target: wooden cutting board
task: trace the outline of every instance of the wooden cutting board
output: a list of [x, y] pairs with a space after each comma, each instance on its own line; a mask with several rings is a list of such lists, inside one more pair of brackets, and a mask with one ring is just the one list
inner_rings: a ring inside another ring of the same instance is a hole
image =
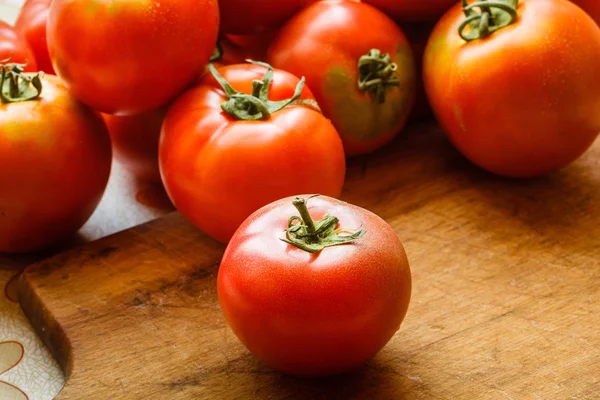
[[600, 399], [600, 177], [600, 143], [581, 160], [565, 170], [542, 179], [519, 181], [498, 178], [470, 166], [444, 139], [437, 128], [427, 125], [416, 127], [384, 151], [350, 162], [344, 199], [377, 212], [393, 226], [404, 243], [411, 262], [414, 288], [411, 305], [404, 324], [389, 344], [366, 366], [345, 375], [315, 380], [297, 379], [272, 371], [249, 354], [226, 325], [218, 305], [215, 280], [223, 246], [211, 240], [175, 214], [59, 255], [27, 269], [20, 281], [20, 303], [38, 333], [62, 365], [69, 381], [58, 399], [514, 399]]

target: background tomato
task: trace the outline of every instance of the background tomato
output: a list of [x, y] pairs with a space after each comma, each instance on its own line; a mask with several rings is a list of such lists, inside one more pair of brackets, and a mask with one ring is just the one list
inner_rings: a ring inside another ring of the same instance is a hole
[[290, 374], [316, 376], [346, 371], [362, 364], [375, 355], [390, 339], [399, 328], [407, 312], [411, 295], [411, 272], [403, 246], [392, 228], [378, 216], [364, 209], [324, 196], [309, 199], [309, 213], [316, 222], [328, 215], [339, 218], [338, 227], [353, 230], [363, 228], [366, 232], [362, 238], [347, 244], [324, 248], [321, 252], [312, 254], [282, 241], [290, 217], [299, 215], [290, 198], [281, 199], [253, 213], [239, 228], [227, 247], [219, 268], [217, 284], [220, 304], [227, 321], [241, 342], [257, 357], [276, 369]]
[[222, 66], [234, 64], [240, 64], [245, 63], [247, 59], [258, 61], [262, 61], [266, 60], [267, 51], [270, 44], [277, 34], [275, 30], [263, 32], [257, 34], [247, 35], [241, 35], [227, 34], [222, 36], [219, 41], [221, 48], [221, 57], [213, 63], [218, 66]]
[[570, 0], [579, 6], [591, 16], [596, 22], [596, 23], [600, 25], [600, 1], [596, 0]]
[[27, 64], [24, 70], [28, 72], [32, 72], [37, 71], [37, 66], [35, 57], [27, 45], [18, 35], [12, 27], [3, 21], [0, 20], [0, 61], [2, 61], [10, 59], [11, 62], [22, 64]]
[[363, 2], [370, 4], [380, 9], [393, 18], [398, 21], [434, 21], [453, 5], [457, 4], [461, 0], [363, 0]]
[[25, 252], [40, 250], [63, 240], [74, 234], [93, 213], [105, 190], [111, 167], [111, 151], [108, 133], [102, 118], [73, 98], [64, 84], [56, 76], [46, 75], [42, 80], [42, 94], [38, 99], [14, 103], [0, 104], [0, 212], [0, 253]]
[[221, 22], [220, 31], [223, 33], [246, 34], [251, 34], [276, 28], [301, 9], [318, 0], [255, 0], [251, 1], [245, 0], [219, 0], [219, 6], [221, 14]]
[[103, 114], [110, 134], [115, 159], [119, 162], [136, 177], [144, 181], [161, 182], [158, 160], [158, 146], [162, 123], [168, 107], [160, 109], [129, 116], [118, 116]]
[[[346, 154], [351, 156], [371, 152], [392, 140], [402, 129], [411, 110], [415, 95], [415, 80], [414, 61], [409, 43], [404, 35], [394, 22], [378, 10], [366, 4], [345, 0], [319, 1], [298, 13], [281, 28], [279, 35], [270, 48], [267, 59], [270, 64], [299, 76], [305, 76], [307, 81], [325, 115], [332, 120], [343, 141]], [[370, 90], [360, 91], [358, 86], [361, 79], [373, 84]], [[372, 60], [359, 70], [359, 62], [364, 57]], [[370, 55], [372, 49], [379, 51], [382, 56]], [[390, 55], [388, 60], [383, 59], [383, 55]]]
[[424, 75], [427, 93], [438, 120], [453, 143], [472, 162], [489, 171], [511, 177], [531, 177], [545, 174], [563, 167], [575, 160], [590, 147], [600, 131], [600, 29], [582, 10], [566, 0], [524, 0], [519, 3], [517, 20], [512, 24], [500, 29], [483, 39], [476, 39], [467, 43], [458, 35], [458, 27], [466, 19], [459, 4], [443, 17], [436, 27], [427, 46], [424, 61]]
[[194, 81], [209, 60], [217, 38], [219, 18], [217, 0], [179, 0], [175, 2], [155, 0], [140, 1], [134, 0], [53, 0], [48, 23], [48, 46], [55, 70], [67, 83], [76, 97], [86, 104], [102, 112], [112, 114], [134, 114], [144, 112], [164, 106]]
[[28, 44], [35, 56], [38, 70], [47, 73], [55, 74], [51, 63], [46, 38], [46, 29], [50, 5], [53, 0], [26, 0], [22, 7], [15, 24], [15, 29], [18, 33]]
[[[209, 235], [223, 242], [228, 241], [236, 229], [252, 212], [274, 200], [302, 191], [323, 193], [336, 197], [340, 195], [345, 176], [345, 162], [342, 144], [333, 126], [321, 113], [308, 106], [289, 106], [272, 114], [267, 120], [237, 120], [220, 109], [227, 97], [211, 73], [205, 75], [199, 85], [180, 96], [170, 108], [164, 120], [159, 151], [159, 159], [162, 177], [168, 194], [176, 208], [190, 221]], [[252, 80], [262, 80], [267, 68], [251, 64], [239, 64], [219, 68], [220, 73], [237, 90], [247, 94], [252, 93]], [[273, 101], [282, 101], [292, 97], [300, 79], [286, 72], [275, 70], [268, 97]], [[306, 101], [314, 99], [306, 85], [299, 99]]]

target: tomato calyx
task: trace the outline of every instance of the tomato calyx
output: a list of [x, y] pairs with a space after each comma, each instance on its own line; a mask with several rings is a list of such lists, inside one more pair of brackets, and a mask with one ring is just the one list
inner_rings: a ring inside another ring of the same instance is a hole
[[252, 94], [241, 93], [235, 90], [219, 73], [210, 63], [208, 67], [210, 72], [220, 85], [229, 99], [221, 104], [222, 110], [230, 116], [238, 120], [267, 120], [276, 112], [281, 110], [297, 100], [301, 94], [305, 84], [305, 79], [303, 76], [296, 86], [294, 95], [289, 99], [281, 101], [271, 101], [268, 97], [274, 74], [274, 70], [269, 64], [250, 60], [246, 60], [250, 63], [268, 68], [262, 80], [254, 80]]
[[[487, 37], [496, 31], [514, 23], [517, 17], [517, 12], [518, 0], [497, 0], [495, 1], [481, 0], [476, 1], [468, 5], [467, 0], [462, 0], [463, 11], [467, 17], [461, 24], [458, 29], [460, 37], [467, 42]], [[479, 8], [479, 12], [474, 9]]]
[[293, 204], [299, 212], [300, 216], [292, 216], [288, 221], [288, 227], [286, 230], [286, 238], [281, 240], [298, 248], [311, 253], [317, 253], [327, 247], [335, 246], [352, 242], [362, 237], [367, 232], [362, 229], [354, 232], [349, 235], [340, 235], [339, 233], [346, 231], [345, 229], [335, 229], [339, 222], [338, 218], [334, 216], [328, 215], [320, 221], [315, 222], [310, 215], [307, 206], [307, 200], [298, 197], [293, 200]]
[[358, 81], [358, 89], [363, 92], [368, 91], [376, 103], [381, 104], [385, 102], [386, 94], [389, 89], [400, 85], [396, 72], [398, 67], [396, 63], [393, 63], [391, 57], [388, 53], [382, 54], [380, 50], [376, 49], [371, 49], [368, 53], [360, 57], [358, 63], [359, 76]]
[[2, 60], [0, 63], [1, 76], [0, 81], [0, 101], [3, 103], [13, 103], [33, 100], [39, 97], [42, 91], [42, 85], [41, 78], [44, 72], [39, 72], [35, 75], [28, 75], [23, 71], [27, 64], [7, 63], [10, 60]]

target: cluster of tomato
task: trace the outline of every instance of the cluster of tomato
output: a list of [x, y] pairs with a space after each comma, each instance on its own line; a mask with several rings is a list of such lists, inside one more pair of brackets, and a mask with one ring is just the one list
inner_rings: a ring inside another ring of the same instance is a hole
[[[163, 183], [173, 204], [188, 220], [215, 239], [229, 243], [219, 271], [218, 286], [222, 308], [235, 333], [254, 354], [280, 370], [296, 374], [328, 374], [359, 365], [379, 351], [399, 327], [407, 311], [411, 287], [410, 270], [404, 248], [388, 224], [370, 212], [338, 201], [344, 183], [346, 157], [370, 153], [392, 141], [403, 129], [410, 115], [419, 116], [431, 111], [453, 144], [473, 163], [493, 173], [511, 177], [530, 177], [546, 174], [573, 162], [589, 148], [600, 131], [600, 29], [586, 12], [600, 20], [599, 0], [512, 0], [328, 0], [181, 0], [175, 1], [27, 0], [14, 29], [3, 26], [0, 51], [8, 60], [2, 65], [0, 131], [0, 252], [25, 252], [47, 247], [75, 232], [90, 216], [102, 196], [110, 171], [112, 152], [138, 177]], [[310, 200], [290, 196], [313, 193], [324, 195]]]

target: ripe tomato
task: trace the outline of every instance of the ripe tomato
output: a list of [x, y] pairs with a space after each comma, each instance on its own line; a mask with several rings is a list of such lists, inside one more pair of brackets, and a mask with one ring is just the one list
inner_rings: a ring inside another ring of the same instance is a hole
[[131, 0], [53, 0], [48, 23], [48, 43], [50, 54], [55, 70], [67, 83], [75, 96], [84, 103], [102, 112], [112, 114], [135, 114], [159, 108], [165, 105], [191, 84], [209, 60], [217, 38], [219, 18], [217, 0], [184, 0], [172, 1], [150, 0], [145, 1]]
[[54, 74], [54, 70], [51, 63], [46, 38], [46, 28], [50, 4], [53, 0], [26, 0], [22, 7], [19, 15], [15, 23], [15, 29], [18, 33], [28, 44], [35, 56], [37, 64], [37, 68], [42, 72]]
[[273, 39], [278, 33], [274, 30], [269, 31], [251, 35], [238, 35], [228, 34], [224, 35], [219, 41], [221, 48], [221, 55], [214, 63], [220, 66], [245, 63], [248, 59], [256, 61], [265, 61], [268, 48]]
[[408, 21], [412, 22], [419, 21], [434, 21], [453, 5], [461, 1], [459, 0], [362, 0], [366, 3], [368, 3], [380, 9], [393, 18], [398, 21]]
[[600, 1], [596, 0], [570, 0], [579, 6], [591, 16], [596, 22], [596, 23], [600, 25]]
[[565, 0], [526, 0], [519, 2], [513, 22], [509, 12], [492, 6], [493, 18], [489, 36], [478, 38], [478, 25], [483, 11], [473, 11], [474, 27], [466, 26], [463, 33], [470, 41], [465, 41], [459, 34], [459, 28], [466, 19], [459, 5], [450, 10], [438, 23], [427, 46], [424, 59], [424, 78], [429, 99], [436, 116], [452, 142], [473, 163], [496, 174], [512, 177], [532, 177], [545, 174], [561, 168], [574, 161], [591, 146], [600, 130], [600, 29], [582, 10]]
[[37, 67], [35, 57], [25, 42], [20, 38], [13, 28], [5, 22], [0, 20], [0, 61], [10, 60], [10, 62], [22, 64], [27, 64], [24, 67], [24, 71], [29, 72], [37, 71]]
[[411, 48], [405, 36], [394, 22], [376, 9], [364, 3], [346, 0], [319, 1], [300, 12], [285, 24], [269, 50], [267, 59], [273, 66], [290, 72], [298, 76], [305, 76], [307, 81], [325, 115], [332, 120], [342, 139], [346, 153], [350, 156], [371, 152], [392, 140], [404, 126], [413, 103], [416, 91], [414, 64]]
[[247, 34], [252, 34], [271, 29], [276, 28], [304, 7], [318, 0], [255, 0], [251, 1], [245, 0], [219, 0], [219, 5], [221, 16], [221, 24], [220, 29], [222, 33]]
[[[223, 79], [229, 82], [234, 89], [246, 95], [234, 94], [233, 89], [224, 92], [220, 84], [211, 73], [206, 74], [198, 86], [179, 97], [167, 112], [163, 125], [159, 150], [159, 161], [164, 184], [173, 204], [186, 218], [209, 235], [223, 242], [228, 241], [236, 229], [252, 212], [274, 200], [293, 194], [298, 190], [309, 192], [317, 191], [336, 197], [340, 195], [345, 176], [345, 161], [342, 144], [333, 126], [319, 111], [304, 105], [288, 105], [276, 112], [274, 103], [298, 96], [302, 102], [313, 100], [312, 95], [307, 87], [295, 94], [303, 85], [298, 78], [284, 71], [275, 71], [271, 82], [272, 69], [252, 64], [238, 64], [220, 68]], [[270, 110], [270, 116], [260, 113], [267, 105]], [[257, 93], [262, 82], [263, 90]]]
[[[84, 106], [73, 97], [60, 79], [53, 75], [47, 75], [40, 80], [35, 77], [32, 83], [41, 85], [42, 95], [36, 99], [37, 91], [31, 84], [26, 94], [18, 91], [18, 98], [11, 102], [4, 97], [0, 106], [0, 189], [0, 253], [10, 253], [36, 251], [57, 243], [74, 234], [93, 213], [105, 190], [111, 167], [111, 150], [109, 136], [104, 122], [98, 114]], [[5, 94], [10, 84], [8, 79], [4, 83]], [[18, 77], [23, 82], [23, 74]], [[17, 72], [12, 66], [13, 75]]]
[[[311, 199], [309, 211], [304, 198], [285, 198], [268, 205], [253, 213], [238, 229], [227, 247], [219, 269], [217, 283], [220, 305], [228, 323], [241, 342], [258, 358], [277, 370], [294, 375], [317, 376], [343, 372], [363, 364], [383, 348], [399, 328], [407, 312], [411, 295], [411, 272], [405, 251], [396, 234], [386, 222], [370, 211], [323, 196]], [[320, 249], [323, 244], [337, 241], [344, 243]], [[311, 232], [311, 221], [316, 221], [316, 231]], [[365, 231], [351, 233], [361, 226]], [[349, 232], [340, 235], [338, 230]]]
[[136, 177], [144, 181], [161, 182], [158, 160], [158, 150], [159, 140], [162, 124], [167, 108], [164, 108], [130, 116], [118, 116], [103, 114], [110, 134], [114, 156], [120, 163]]

